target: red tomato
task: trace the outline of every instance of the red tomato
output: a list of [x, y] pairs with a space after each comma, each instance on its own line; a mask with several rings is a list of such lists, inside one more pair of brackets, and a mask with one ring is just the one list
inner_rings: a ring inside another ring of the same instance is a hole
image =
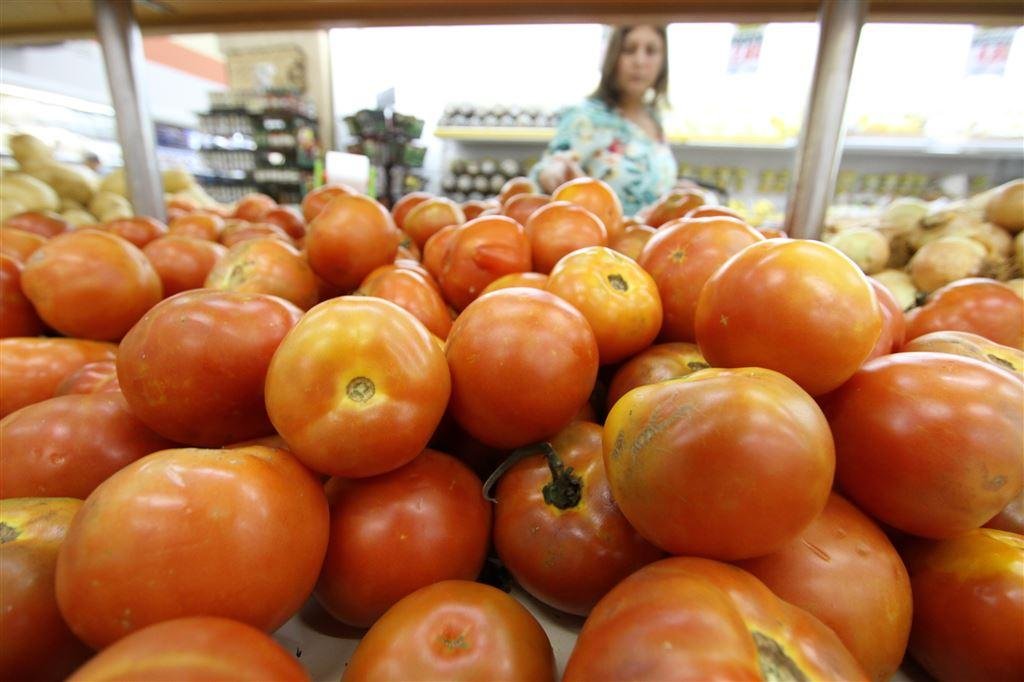
[[906, 325], [902, 309], [889, 289], [873, 278], [867, 278], [874, 291], [879, 304], [882, 315], [882, 330], [867, 360], [882, 356], [897, 351], [904, 344], [906, 333]]
[[511, 196], [507, 201], [502, 204], [501, 214], [511, 218], [523, 226], [527, 223], [532, 214], [551, 201], [551, 197], [547, 194], [533, 193], [524, 193]]
[[404, 195], [394, 204], [391, 210], [391, 214], [396, 225], [400, 229], [404, 230], [404, 221], [407, 214], [416, 206], [424, 201], [434, 198], [434, 195], [428, 192], [416, 191]]
[[1009, 288], [994, 280], [979, 278], [970, 278], [956, 281], [941, 288], [930, 294], [924, 305], [907, 312], [907, 339], [909, 340], [930, 332], [956, 330], [977, 334], [1003, 345], [1024, 349], [1024, 300]]
[[821, 512], [827, 501], [835, 467], [833, 441], [825, 418], [812, 398], [787, 377], [765, 368], [705, 369], [679, 379], [637, 388], [624, 395], [609, 412], [604, 427], [604, 461], [614, 498], [631, 524], [648, 540], [674, 554], [696, 555], [730, 560], [754, 557], [775, 551], [797, 536]]
[[16, 260], [0, 253], [0, 338], [37, 336], [45, 332], [45, 327], [31, 302], [24, 294], [21, 287], [21, 264]]
[[733, 210], [722, 206], [708, 205], [702, 205], [692, 209], [683, 216], [686, 219], [690, 219], [710, 217], [729, 217], [738, 219], [744, 222], [746, 222], [740, 214]]
[[259, 193], [251, 193], [241, 198], [237, 203], [233, 213], [233, 217], [239, 219], [254, 222], [262, 221], [264, 215], [271, 210], [278, 207], [277, 202], [267, 195]]
[[634, 530], [613, 501], [602, 461], [602, 428], [596, 424], [578, 421], [572, 423], [553, 438], [545, 454], [532, 455], [518, 462], [502, 476], [496, 494], [494, 541], [499, 557], [519, 584], [539, 600], [562, 611], [585, 616], [605, 593], [631, 573], [662, 556], [662, 552], [648, 543]]
[[33, 211], [21, 213], [6, 219], [3, 223], [3, 229], [12, 228], [37, 234], [47, 238], [54, 237], [73, 230], [73, 226], [58, 215], [50, 212], [37, 212]]
[[513, 598], [493, 587], [472, 582], [453, 580], [436, 583], [410, 594], [386, 612], [363, 637], [351, 658], [342, 677], [343, 682], [389, 679], [398, 680], [528, 680], [532, 682], [554, 681], [556, 672], [553, 652], [546, 634], [534, 617]]
[[155, 239], [168, 234], [168, 227], [162, 222], [153, 218], [141, 216], [136, 216], [129, 218], [120, 219], [101, 224], [98, 229], [120, 236], [141, 249]]
[[220, 216], [204, 213], [192, 213], [183, 217], [172, 219], [169, 225], [169, 234], [197, 238], [217, 242], [224, 227], [224, 221]]
[[172, 234], [152, 241], [143, 248], [143, 252], [154, 268], [161, 279], [165, 297], [169, 297], [186, 290], [201, 288], [209, 272], [217, 261], [228, 252], [227, 247], [213, 241]]
[[609, 411], [620, 398], [632, 389], [637, 387], [683, 377], [709, 367], [696, 344], [678, 342], [654, 345], [632, 357], [617, 369], [607, 390], [606, 406]]
[[4, 226], [0, 231], [0, 254], [14, 259], [23, 264], [33, 252], [46, 243], [47, 238], [36, 233]]
[[866, 675], [833, 631], [808, 613], [780, 599], [752, 575], [736, 567], [705, 559], [674, 557], [644, 567], [620, 583], [599, 602], [586, 621], [568, 663], [562, 682], [639, 679], [652, 680], [867, 680]]
[[535, 271], [541, 273], [549, 273], [556, 263], [564, 256], [580, 248], [595, 246], [605, 246], [607, 242], [607, 233], [601, 220], [591, 212], [580, 206], [564, 201], [546, 203], [535, 210], [523, 224], [526, 235], [531, 245], [533, 266]]
[[0, 649], [0, 677], [6, 680], [62, 680], [90, 655], [90, 650], [72, 634], [59, 612], [54, 592], [54, 576], [58, 551], [73, 517], [82, 505], [81, 500], [66, 498], [23, 498], [0, 500], [0, 526], [3, 551], [0, 563], [0, 629], [3, 633], [3, 645]]
[[10, 338], [0, 340], [0, 418], [22, 407], [53, 397], [58, 386], [66, 376], [90, 362], [114, 359], [118, 347], [111, 343], [59, 338]]
[[493, 207], [491, 204], [485, 201], [473, 200], [462, 202], [461, 207], [465, 216], [466, 220], [471, 220], [481, 215], [486, 210]]
[[498, 197], [498, 202], [502, 205], [511, 198], [518, 194], [538, 193], [538, 187], [530, 178], [522, 176], [517, 176], [506, 181], [499, 192]]
[[796, 539], [772, 554], [740, 562], [739, 566], [757, 577], [780, 598], [807, 611], [832, 628], [872, 679], [881, 682], [890, 680], [903, 661], [911, 624], [912, 602], [910, 581], [902, 561], [889, 539], [873, 521], [844, 499], [833, 493], [823, 511]]
[[525, 288], [509, 288], [489, 293], [473, 302], [456, 320], [448, 337], [446, 352], [452, 379], [451, 413], [457, 422], [473, 436], [488, 445], [505, 448], [517, 447], [552, 436], [565, 427], [588, 399], [595, 382], [598, 366], [598, 348], [593, 332], [582, 314], [563, 300], [547, 292]]
[[89, 363], [70, 373], [60, 383], [54, 393], [54, 397], [71, 394], [85, 394], [120, 391], [116, 371], [116, 364], [114, 360], [102, 360]]
[[464, 309], [478, 296], [486, 286], [499, 277], [506, 274], [529, 271], [531, 267], [531, 254], [529, 242], [521, 225], [511, 218], [500, 216], [487, 216], [465, 223], [454, 230], [444, 248], [440, 272], [436, 275], [446, 300], [458, 310]]
[[557, 188], [551, 197], [552, 201], [568, 201], [582, 206], [597, 216], [604, 223], [609, 241], [615, 239], [624, 229], [622, 225], [623, 217], [621, 202], [614, 190], [606, 183], [599, 179], [588, 177], [580, 177], [568, 181]]
[[982, 526], [1022, 490], [1021, 444], [1024, 440], [1024, 385], [1020, 380], [985, 363], [950, 354], [909, 352], [889, 355], [870, 361], [825, 401], [835, 442], [837, 457], [837, 484], [857, 505], [880, 521], [910, 534], [935, 538], [949, 537]]
[[221, 244], [229, 248], [245, 241], [261, 238], [272, 238], [294, 247], [294, 242], [284, 229], [275, 224], [263, 222], [254, 223], [238, 220], [232, 220], [227, 222], [219, 238]]
[[941, 542], [920, 541], [905, 552], [912, 583], [914, 616], [910, 642], [910, 653], [929, 673], [942, 682], [1019, 680], [1024, 666], [1024, 591], [1022, 587], [1021, 567], [1024, 563], [1024, 536], [988, 529], [977, 529]]
[[424, 267], [436, 281], [440, 276], [443, 267], [444, 259], [448, 249], [449, 243], [460, 225], [450, 225], [440, 230], [427, 240], [423, 247], [422, 262]]
[[273, 433], [264, 402], [264, 383], [272, 354], [303, 313], [295, 305], [274, 296], [205, 290], [184, 292], [159, 303], [121, 341], [117, 359], [118, 380], [134, 414], [157, 432], [177, 442], [197, 446], [217, 446]]
[[1021, 492], [995, 516], [986, 523], [984, 527], [1015, 533], [1019, 535], [1024, 535], [1024, 491]]
[[418, 202], [405, 213], [401, 229], [410, 236], [416, 245], [422, 248], [429, 237], [448, 225], [461, 225], [466, 220], [460, 206], [451, 200], [443, 197], [430, 197]]
[[357, 295], [382, 298], [391, 301], [411, 313], [426, 326], [429, 331], [441, 339], [446, 339], [452, 324], [452, 317], [442, 297], [435, 287], [416, 270], [398, 267], [394, 265], [387, 265], [376, 269], [367, 277], [356, 292]]
[[622, 233], [608, 243], [609, 247], [637, 261], [643, 249], [656, 232], [655, 228], [642, 224], [638, 224], [626, 228]]
[[937, 331], [918, 336], [903, 344], [898, 350], [905, 352], [935, 352], [955, 354], [985, 362], [1020, 378], [1024, 379], [1024, 351], [997, 343], [977, 334], [961, 331]]
[[328, 505], [319, 483], [287, 452], [256, 446], [229, 450], [175, 449], [154, 453], [124, 468], [93, 491], [72, 523], [57, 561], [56, 596], [62, 614], [72, 630], [89, 645], [100, 649], [147, 625], [184, 616], [205, 615], [232, 618], [269, 632], [279, 627], [297, 611], [312, 591], [325, 554], [328, 537]]
[[548, 291], [564, 299], [582, 312], [594, 332], [598, 344], [600, 364], [610, 364], [624, 359], [650, 346], [662, 325], [663, 310], [655, 281], [637, 262], [607, 247], [595, 246], [577, 250], [563, 257], [552, 269], [546, 287]]
[[304, 310], [311, 308], [318, 301], [318, 289], [315, 275], [305, 259], [296, 248], [271, 237], [260, 237], [237, 243], [217, 261], [207, 275], [204, 285], [207, 289], [274, 295], [289, 301]]
[[120, 339], [146, 312], [162, 298], [162, 285], [158, 275], [141, 250], [120, 237], [92, 229], [80, 229], [49, 241], [29, 258], [22, 272], [22, 289], [44, 321], [62, 334], [73, 337], [112, 341]]
[[133, 461], [151, 453], [174, 445], [148, 428], [131, 413], [123, 396], [118, 392], [59, 396], [27, 406], [0, 420], [0, 446], [5, 475], [0, 482], [0, 498], [21, 497], [74, 497], [84, 499], [104, 480]]
[[520, 273], [512, 273], [498, 278], [485, 287], [482, 294], [501, 289], [516, 287], [525, 287], [546, 290], [548, 276], [544, 274], [533, 272], [524, 272]]
[[302, 665], [270, 637], [249, 625], [224, 618], [200, 616], [175, 619], [151, 625], [123, 638], [104, 650], [75, 672], [67, 682], [117, 682], [121, 680], [273, 680], [277, 682], [302, 682], [311, 679]]
[[637, 261], [654, 278], [664, 307], [664, 320], [660, 332], [660, 338], [665, 341], [695, 341], [694, 319], [700, 294], [706, 282], [729, 258], [751, 244], [764, 240], [758, 232], [739, 220], [723, 217], [702, 218], [674, 221], [661, 227], [647, 243]]
[[773, 369], [791, 378], [812, 395], [821, 395], [839, 386], [857, 370], [874, 347], [883, 325], [876, 298], [866, 276], [849, 258], [831, 246], [813, 240], [777, 239], [755, 242], [732, 257], [707, 280], [698, 300], [694, 326], [699, 348], [712, 366], [733, 367], [754, 366]]
[[309, 225], [305, 245], [310, 264], [315, 272], [330, 283], [347, 291], [354, 290], [365, 277], [375, 268], [394, 261], [401, 235], [386, 209], [373, 199], [360, 195], [342, 194], [330, 202]]
[[303, 216], [307, 224], [312, 222], [333, 199], [343, 195], [356, 196], [361, 196], [355, 189], [342, 183], [333, 183], [318, 188], [306, 194], [303, 199], [301, 206]]
[[391, 471], [413, 459], [423, 450], [445, 412], [452, 385], [443, 352], [425, 327], [413, 315], [390, 301], [362, 296], [346, 296], [325, 301], [309, 311], [282, 342], [269, 366], [266, 383], [266, 408], [275, 427], [303, 463], [318, 472], [347, 477], [366, 477]]
[[490, 541], [491, 507], [481, 493], [481, 482], [463, 463], [441, 452], [426, 450], [406, 465], [383, 475], [359, 480], [333, 478], [326, 487], [331, 507], [331, 537], [315, 594], [320, 603], [338, 620], [359, 627], [369, 627], [399, 600], [420, 588], [444, 580], [474, 580], [482, 568]]
[[291, 239], [298, 240], [304, 237], [306, 229], [305, 222], [301, 214], [293, 208], [285, 206], [278, 206], [265, 213], [261, 219], [262, 222], [272, 224], [284, 230]]
[[695, 189], [678, 188], [672, 190], [661, 197], [650, 209], [646, 214], [646, 224], [658, 228], [669, 222], [682, 218], [707, 202], [703, 192]]
[[395, 261], [402, 260], [411, 260], [417, 262], [421, 260], [422, 256], [421, 249], [406, 232], [400, 232], [400, 239], [399, 246], [396, 252]]

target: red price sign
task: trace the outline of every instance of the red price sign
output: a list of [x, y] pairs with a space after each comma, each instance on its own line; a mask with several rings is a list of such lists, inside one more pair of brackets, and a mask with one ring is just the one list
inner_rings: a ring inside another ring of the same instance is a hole
[[732, 39], [730, 47], [730, 56], [727, 70], [728, 74], [752, 73], [757, 71], [764, 34], [764, 25], [738, 25]]
[[968, 58], [967, 71], [968, 75], [1003, 75], [1005, 69], [1016, 28], [989, 28], [975, 27], [974, 33]]

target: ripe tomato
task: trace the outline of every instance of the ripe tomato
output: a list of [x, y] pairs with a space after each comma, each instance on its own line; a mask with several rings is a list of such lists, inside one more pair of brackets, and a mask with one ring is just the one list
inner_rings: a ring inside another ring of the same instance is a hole
[[309, 676], [303, 666], [270, 637], [249, 625], [224, 618], [198, 616], [169, 620], [146, 627], [123, 638], [101, 652], [69, 677], [68, 682], [115, 682], [126, 679], [139, 680], [272, 680], [282, 682], [308, 682]]
[[499, 192], [497, 199], [501, 205], [517, 194], [524, 194], [537, 193], [539, 189], [532, 179], [524, 176], [517, 176], [506, 181]]
[[637, 387], [683, 377], [709, 367], [696, 344], [680, 342], [653, 345], [629, 359], [616, 370], [609, 385], [606, 398], [606, 407], [609, 411], [620, 398], [632, 389]]
[[486, 210], [492, 208], [491, 204], [485, 201], [473, 200], [462, 202], [461, 207], [466, 220], [471, 220], [481, 215]]
[[37, 234], [46, 238], [54, 237], [73, 230], [73, 225], [55, 213], [30, 211], [21, 213], [6, 219], [3, 223], [3, 229], [17, 229]]
[[746, 222], [740, 214], [733, 210], [726, 207], [713, 205], [701, 205], [692, 209], [683, 216], [685, 219], [689, 219], [709, 217], [730, 217]]
[[232, 217], [252, 222], [256, 222], [261, 221], [266, 213], [278, 206], [277, 202], [267, 195], [259, 193], [251, 193], [241, 198], [236, 204]]
[[421, 261], [422, 255], [420, 248], [406, 232], [400, 232], [400, 240], [398, 249], [396, 252], [395, 260], [411, 260], [417, 262]]
[[29, 258], [22, 272], [22, 289], [46, 323], [63, 334], [73, 337], [112, 341], [120, 339], [163, 295], [160, 278], [140, 249], [120, 237], [93, 229], [80, 229], [49, 241]]
[[300, 460], [315, 471], [343, 477], [362, 477], [385, 473], [410, 461], [423, 450], [445, 412], [452, 385], [443, 352], [425, 327], [413, 315], [390, 301], [362, 296], [344, 296], [327, 301], [310, 310], [281, 343], [270, 364], [266, 382], [266, 406], [274, 426]]
[[980, 335], [1000, 344], [1024, 350], [1024, 300], [1010, 289], [995, 280], [980, 278], [970, 278], [956, 281], [937, 290], [930, 294], [924, 305], [907, 312], [907, 339], [910, 340], [932, 331], [965, 331]]
[[694, 326], [701, 351], [713, 367], [756, 366], [776, 370], [792, 379], [812, 395], [821, 395], [839, 386], [859, 368], [874, 346], [881, 331], [882, 321], [876, 298], [866, 276], [850, 259], [833, 247], [817, 241], [780, 239], [755, 242], [731, 258], [707, 280], [698, 300]]
[[525, 287], [546, 290], [548, 276], [544, 274], [533, 272], [523, 272], [521, 273], [511, 273], [498, 278], [485, 287], [481, 294], [489, 293], [501, 289], [516, 287]]
[[394, 261], [401, 235], [387, 210], [376, 201], [366, 196], [342, 194], [330, 202], [309, 225], [305, 245], [310, 264], [315, 272], [330, 283], [347, 291], [354, 290], [365, 277], [375, 268]]
[[343, 682], [386, 679], [403, 680], [529, 680], [533, 682], [554, 681], [556, 673], [554, 655], [546, 634], [534, 617], [515, 599], [495, 588], [474, 582], [453, 580], [441, 582], [422, 588], [402, 599], [384, 614], [363, 637], [351, 658], [342, 677]]
[[127, 403], [119, 392], [79, 394], [56, 397], [25, 407], [0, 420], [0, 439], [4, 476], [0, 483], [0, 498], [19, 497], [85, 497], [108, 477], [128, 464], [148, 454], [174, 445], [148, 428], [131, 413]]
[[564, 201], [548, 203], [535, 210], [522, 225], [531, 245], [533, 267], [536, 272], [547, 274], [562, 257], [578, 249], [591, 246], [605, 246], [607, 242], [607, 233], [603, 224], [599, 218], [583, 207]]
[[424, 267], [436, 281], [440, 276], [449, 244], [455, 232], [461, 227], [457, 225], [450, 225], [440, 230], [427, 240], [423, 247], [422, 262]]
[[1024, 491], [1021, 492], [995, 516], [987, 522], [984, 527], [1011, 532], [1015, 533], [1019, 535], [1024, 535]]
[[673, 557], [646, 566], [622, 581], [598, 603], [586, 621], [566, 667], [563, 682], [636, 679], [665, 680], [751, 680], [774, 679], [867, 680], [866, 675], [833, 631], [803, 610], [778, 598], [762, 583], [740, 568], [705, 559]]
[[237, 243], [215, 263], [206, 278], [204, 285], [207, 289], [274, 295], [289, 301], [304, 310], [311, 308], [318, 301], [318, 289], [314, 273], [307, 262], [296, 248], [272, 237], [260, 237]]
[[107, 480], [91, 494], [71, 525], [57, 560], [56, 597], [62, 614], [72, 630], [89, 645], [99, 649], [150, 624], [183, 616], [206, 615], [232, 618], [269, 632], [279, 627], [295, 613], [311, 593], [324, 557], [328, 538], [328, 504], [319, 483], [288, 452], [257, 446], [226, 450], [179, 449], [156, 452], [126, 467]]
[[961, 331], [937, 331], [918, 336], [903, 344], [899, 351], [948, 353], [971, 358], [988, 363], [1020, 378], [1024, 378], [1024, 351], [997, 343], [977, 334]]
[[1024, 537], [998, 530], [978, 529], [941, 542], [918, 541], [904, 552], [912, 583], [914, 616], [910, 640], [910, 653], [929, 673], [942, 682], [1018, 680], [1024, 667], [1024, 591], [1022, 587], [1021, 567], [1024, 562]]
[[36, 233], [4, 226], [6, 227], [0, 228], [0, 254], [14, 259], [22, 263], [36, 250], [46, 243], [47, 238]]
[[67, 375], [60, 383], [54, 393], [54, 397], [63, 395], [76, 394], [85, 394], [120, 391], [116, 371], [116, 364], [114, 360], [102, 360], [86, 364]]
[[596, 424], [577, 420], [558, 433], [543, 450], [518, 462], [502, 476], [496, 494], [494, 541], [499, 557], [519, 584], [539, 600], [562, 611], [585, 616], [599, 599], [620, 581], [644, 565], [661, 558], [662, 552], [648, 543], [634, 530], [613, 501], [602, 461], [602, 428]]
[[356, 196], [360, 195], [355, 189], [342, 183], [333, 183], [318, 188], [306, 194], [303, 199], [301, 206], [303, 216], [307, 224], [312, 222], [333, 199], [345, 195]]
[[118, 219], [101, 224], [98, 229], [120, 236], [141, 249], [155, 239], [168, 234], [168, 227], [162, 222], [153, 218], [142, 216], [135, 216], [130, 218]]
[[221, 244], [229, 248], [246, 241], [261, 238], [271, 238], [294, 247], [294, 242], [284, 229], [275, 224], [264, 222], [249, 222], [238, 220], [228, 220], [220, 235], [219, 240]]
[[551, 197], [546, 194], [536, 193], [522, 194], [515, 194], [502, 204], [501, 214], [511, 218], [524, 227], [526, 223], [535, 211], [551, 202]]
[[452, 232], [448, 242], [444, 246], [440, 272], [436, 275], [446, 300], [457, 310], [462, 310], [479, 295], [486, 286], [502, 275], [531, 270], [531, 254], [529, 242], [521, 225], [511, 218], [500, 216], [487, 216], [465, 223]]
[[418, 247], [423, 247], [429, 237], [448, 225], [460, 225], [465, 222], [465, 217], [460, 206], [448, 198], [442, 197], [430, 197], [416, 203], [405, 214], [401, 229], [410, 236]]
[[637, 261], [643, 249], [656, 232], [655, 228], [642, 224], [638, 224], [626, 228], [613, 240], [609, 241], [608, 246], [613, 249]]
[[700, 293], [708, 279], [732, 256], [751, 244], [764, 240], [758, 232], [737, 219], [719, 217], [702, 218], [674, 221], [661, 227], [647, 243], [636, 261], [654, 278], [664, 307], [664, 319], [659, 336], [664, 341], [695, 341], [694, 319]]
[[888, 355], [869, 362], [824, 402], [836, 444], [838, 486], [860, 507], [880, 521], [910, 534], [934, 538], [949, 537], [982, 526], [1022, 490], [1021, 444], [1024, 440], [1024, 384], [1018, 379], [985, 363], [950, 354], [907, 352]]
[[598, 348], [593, 332], [581, 313], [563, 300], [547, 292], [528, 288], [509, 288], [489, 293], [470, 304], [455, 321], [448, 338], [446, 352], [452, 380], [451, 414], [466, 431], [487, 445], [504, 448], [513, 448], [552, 436], [565, 427], [588, 399], [595, 382], [598, 366]]
[[604, 427], [604, 460], [614, 498], [630, 522], [647, 539], [669, 552], [730, 560], [754, 557], [775, 551], [797, 536], [824, 508], [831, 487], [835, 464], [833, 441], [826, 421], [815, 401], [787, 377], [765, 368], [705, 369], [679, 379], [637, 388], [624, 395], [609, 412]]
[[182, 217], [173, 219], [169, 225], [169, 234], [173, 235], [197, 238], [217, 242], [224, 227], [224, 220], [219, 216], [206, 213], [192, 213]]
[[262, 222], [272, 224], [284, 230], [291, 239], [296, 240], [300, 240], [304, 237], [306, 230], [305, 222], [301, 214], [291, 207], [285, 206], [278, 206], [265, 213], [261, 219]]
[[191, 237], [172, 234], [154, 240], [143, 248], [143, 252], [153, 266], [161, 280], [165, 298], [190, 289], [197, 289], [203, 287], [206, 277], [217, 261], [228, 252], [227, 247], [213, 241]]
[[326, 487], [331, 508], [330, 541], [315, 594], [319, 602], [338, 620], [359, 627], [369, 627], [399, 600], [420, 588], [444, 580], [474, 580], [482, 568], [490, 541], [491, 507], [481, 493], [481, 482], [465, 465], [448, 455], [428, 449], [400, 468], [379, 476], [357, 480], [333, 478]]
[[356, 292], [357, 295], [376, 297], [391, 301], [411, 313], [426, 326], [429, 331], [441, 339], [446, 339], [452, 324], [452, 317], [440, 293], [428, 279], [430, 275], [426, 273], [426, 278], [418, 270], [392, 265], [384, 265], [370, 273]]
[[669, 222], [682, 218], [694, 210], [706, 204], [706, 197], [703, 192], [695, 189], [679, 188], [672, 190], [661, 197], [649, 209], [645, 215], [645, 222], [653, 227], [658, 228]]
[[45, 326], [38, 316], [32, 303], [24, 294], [21, 287], [21, 274], [22, 266], [19, 261], [0, 253], [0, 338], [37, 336], [45, 332]]
[[434, 198], [434, 195], [428, 192], [420, 191], [415, 191], [404, 195], [392, 206], [391, 213], [393, 219], [397, 227], [404, 231], [404, 221], [406, 216], [415, 206], [424, 201]]
[[912, 602], [910, 581], [902, 561], [889, 539], [870, 518], [844, 499], [833, 493], [823, 511], [798, 537], [782, 548], [768, 555], [739, 562], [739, 566], [757, 577], [780, 598], [807, 611], [832, 628], [872, 679], [883, 682], [891, 679], [903, 660], [911, 625]]
[[588, 177], [580, 177], [568, 181], [557, 188], [551, 197], [552, 201], [567, 201], [580, 205], [595, 214], [604, 223], [609, 241], [615, 238], [624, 230], [622, 225], [623, 215], [621, 203], [617, 195], [608, 184], [599, 179]]
[[906, 333], [906, 326], [903, 311], [893, 295], [888, 288], [875, 279], [869, 277], [868, 280], [874, 291], [879, 304], [882, 315], [882, 330], [867, 360], [897, 351], [904, 344]]
[[112, 343], [60, 338], [9, 338], [0, 340], [0, 418], [22, 407], [53, 397], [57, 387], [66, 376], [89, 362], [114, 359], [118, 347]]
[[0, 500], [0, 539], [3, 549], [0, 565], [0, 629], [3, 633], [3, 645], [0, 649], [0, 677], [6, 680], [62, 680], [91, 654], [90, 650], [72, 634], [59, 612], [54, 592], [54, 576], [58, 551], [73, 517], [82, 505], [81, 500], [68, 498], [21, 498]]
[[270, 360], [281, 341], [303, 314], [299, 308], [281, 298], [259, 294], [205, 290], [187, 291], [159, 303], [123, 338], [118, 351], [117, 366], [119, 383], [133, 412], [152, 429], [178, 443], [212, 447], [273, 433], [264, 402], [264, 383]]

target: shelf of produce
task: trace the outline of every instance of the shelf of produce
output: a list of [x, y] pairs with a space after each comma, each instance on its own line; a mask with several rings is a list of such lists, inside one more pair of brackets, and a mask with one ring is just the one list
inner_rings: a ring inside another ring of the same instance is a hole
[[506, 143], [510, 142], [533, 143], [545, 143], [551, 140], [554, 134], [554, 128], [540, 127], [488, 127], [466, 126], [446, 126], [435, 129], [435, 136], [439, 138], [467, 142], [477, 142], [486, 143], [493, 142]]

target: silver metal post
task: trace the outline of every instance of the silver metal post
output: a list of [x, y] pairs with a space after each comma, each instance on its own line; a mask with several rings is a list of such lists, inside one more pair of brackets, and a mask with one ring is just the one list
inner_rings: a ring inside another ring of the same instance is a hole
[[94, 0], [95, 22], [103, 53], [108, 81], [115, 112], [125, 169], [127, 185], [136, 214], [165, 219], [165, 209], [161, 178], [156, 158], [154, 131], [144, 96], [141, 75], [141, 65], [144, 61], [140, 31], [132, 13], [131, 0]]
[[857, 45], [868, 7], [867, 0], [822, 0], [819, 13], [819, 42], [812, 85], [797, 150], [793, 184], [787, 204], [785, 227], [788, 234], [795, 238], [817, 238], [821, 233], [828, 206], [832, 198], [843, 146], [845, 106]]

